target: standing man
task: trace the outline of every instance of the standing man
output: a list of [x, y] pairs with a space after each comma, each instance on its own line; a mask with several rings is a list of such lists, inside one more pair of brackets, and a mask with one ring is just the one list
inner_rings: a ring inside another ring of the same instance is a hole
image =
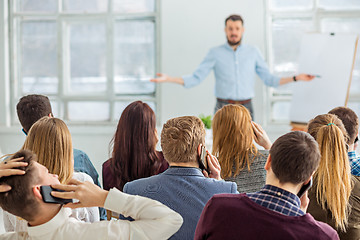
[[241, 43], [244, 30], [242, 17], [238, 15], [232, 15], [225, 19], [225, 31], [227, 39], [227, 43], [217, 47], [212, 48], [199, 66], [192, 75], [185, 75], [181, 77], [173, 77], [161, 73], [157, 74], [158, 78], [150, 79], [154, 82], [172, 82], [180, 84], [187, 88], [195, 86], [202, 82], [208, 75], [213, 68], [215, 76], [215, 95], [217, 99], [215, 112], [223, 106], [227, 104], [240, 104], [245, 106], [250, 112], [253, 118], [252, 98], [254, 97], [254, 85], [255, 73], [259, 76], [266, 85], [274, 87], [295, 81], [311, 81], [315, 76], [304, 74], [300, 74], [296, 76], [281, 78], [275, 76], [270, 73], [266, 63], [258, 49], [252, 46]]

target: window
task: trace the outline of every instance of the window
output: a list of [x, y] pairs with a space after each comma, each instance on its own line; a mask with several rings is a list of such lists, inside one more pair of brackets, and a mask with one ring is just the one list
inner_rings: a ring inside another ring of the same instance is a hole
[[[127, 104], [135, 100], [142, 100], [146, 102], [156, 111], [157, 107], [156, 96], [156, 85], [148, 81], [155, 75], [158, 64], [157, 54], [158, 38], [158, 17], [157, 0], [9, 0], [10, 12], [10, 38], [12, 103], [14, 107], [21, 96], [29, 94], [43, 94], [49, 96], [55, 116], [74, 123], [100, 123], [116, 121]], [[13, 123], [18, 118], [13, 114]]]
[[[299, 55], [301, 39], [302, 34], [309, 32], [320, 32], [327, 33], [331, 32], [342, 33], [356, 33], [360, 34], [360, 1], [354, 0], [345, 0], [341, 1], [333, 0], [271, 0], [266, 2], [268, 14], [267, 22], [269, 39], [268, 52], [270, 67], [273, 73], [281, 77], [290, 76], [294, 75], [298, 70], [297, 60]], [[288, 123], [291, 98], [291, 84], [287, 84], [276, 89], [271, 88], [269, 91], [268, 109], [271, 114], [267, 117], [268, 122], [276, 124]], [[352, 81], [348, 106], [351, 108], [360, 116], [360, 52], [358, 47]]]

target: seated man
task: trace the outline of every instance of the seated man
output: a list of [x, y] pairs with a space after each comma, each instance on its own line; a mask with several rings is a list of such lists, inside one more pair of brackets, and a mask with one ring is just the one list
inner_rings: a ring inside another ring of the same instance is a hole
[[[87, 240], [96, 239], [167, 239], [179, 229], [182, 223], [182, 219], [180, 215], [157, 201], [137, 196], [132, 196], [121, 192], [116, 189], [106, 191], [93, 184], [86, 182], [82, 183], [73, 179], [72, 185], [60, 185], [56, 175], [50, 174], [45, 167], [36, 162], [36, 156], [27, 150], [22, 150], [15, 154], [12, 159], [23, 158], [16, 163], [7, 161], [0, 164], [0, 184], [2, 193], [0, 193], [0, 207], [7, 211], [28, 221], [29, 225], [26, 232], [17, 232], [7, 233], [0, 235], [0, 239], [5, 240], [18, 239], [45, 239], [49, 240], [64, 239], [82, 239]], [[69, 203], [64, 207], [89, 207], [100, 206], [110, 210], [120, 212], [126, 216], [130, 216], [136, 220], [132, 222], [123, 220], [117, 221], [116, 220], [91, 223], [85, 223], [69, 217], [70, 213], [70, 209], [62, 207], [62, 205], [58, 204], [45, 203], [40, 192], [40, 185], [51, 185], [56, 188], [64, 190], [67, 192], [52, 192], [52, 196], [61, 197], [67, 199], [78, 199], [79, 203]], [[21, 164], [22, 161], [28, 164], [17, 168], [23, 171], [11, 172], [2, 166], [9, 164]], [[21, 175], [6, 176], [10, 174], [19, 174]]]
[[347, 140], [348, 148], [348, 153], [351, 169], [351, 171], [352, 175], [356, 176], [360, 176], [360, 156], [357, 156], [355, 150], [355, 145], [358, 140], [358, 135], [359, 121], [358, 117], [354, 111], [349, 108], [345, 107], [337, 107], [328, 112], [335, 115], [343, 122], [345, 128], [348, 135], [348, 142]]
[[161, 134], [161, 146], [165, 159], [169, 162], [170, 168], [164, 172], [158, 175], [133, 181], [125, 185], [123, 190], [127, 193], [148, 197], [161, 202], [177, 212], [180, 213], [184, 220], [184, 224], [177, 233], [173, 235], [170, 239], [178, 239], [185, 240], [194, 238], [194, 232], [202, 210], [206, 203], [214, 194], [223, 193], [237, 193], [237, 187], [235, 183], [230, 182], [220, 181], [220, 166], [216, 158], [212, 156], [208, 153], [207, 160], [211, 169], [210, 174], [210, 178], [205, 177], [199, 167], [199, 158], [201, 146], [205, 144], [205, 131], [203, 123], [199, 118], [191, 116], [186, 116], [168, 120], [164, 125]]
[[202, 213], [196, 229], [195, 239], [290, 239], [339, 239], [336, 231], [326, 224], [315, 220], [310, 214], [306, 214], [306, 210], [309, 203], [307, 192], [300, 200], [297, 194], [300, 190], [302, 186], [308, 183], [318, 166], [320, 161], [320, 154], [317, 142], [308, 133], [302, 132], [290, 132], [277, 139], [270, 149], [270, 154], [265, 165], [265, 170], [267, 171], [266, 184], [262, 190], [254, 193], [234, 194], [223, 194], [217, 195], [210, 199], [206, 205]]
[[[49, 100], [47, 96], [39, 95], [33, 94], [35, 95], [28, 95], [21, 98], [17, 105], [17, 114], [20, 122], [23, 128], [23, 133], [27, 134], [33, 124], [41, 118], [45, 116], [53, 117], [51, 105]], [[96, 185], [100, 186], [98, 178], [99, 176], [95, 168], [91, 162], [87, 154], [82, 151], [77, 149], [73, 149], [74, 163], [74, 170], [77, 172], [82, 172], [88, 174], [93, 180]], [[100, 208], [100, 220], [106, 220], [106, 214], [105, 210]]]

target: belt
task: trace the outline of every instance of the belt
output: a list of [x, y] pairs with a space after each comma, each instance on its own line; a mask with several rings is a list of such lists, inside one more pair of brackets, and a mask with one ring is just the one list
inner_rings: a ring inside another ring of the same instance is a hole
[[217, 98], [218, 101], [223, 102], [230, 104], [242, 104], [240, 105], [246, 104], [251, 102], [251, 99], [243, 100], [239, 101], [241, 100], [235, 100], [223, 99]]

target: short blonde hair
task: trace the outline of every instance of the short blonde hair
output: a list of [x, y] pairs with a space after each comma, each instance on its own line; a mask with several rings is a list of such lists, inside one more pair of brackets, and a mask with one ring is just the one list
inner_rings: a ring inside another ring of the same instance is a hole
[[250, 171], [250, 165], [259, 152], [253, 142], [254, 140], [254, 134], [251, 122], [251, 116], [248, 110], [243, 105], [226, 105], [215, 113], [212, 124], [213, 132], [213, 154], [218, 157], [221, 168], [221, 177], [226, 178], [237, 176], [246, 166], [248, 171]]
[[73, 163], [73, 152], [71, 135], [65, 123], [61, 120], [57, 118], [44, 117], [40, 119], [31, 127], [22, 149], [30, 150], [38, 156], [38, 162], [48, 168], [49, 172], [53, 174], [57, 174], [61, 183], [67, 183], [72, 177], [74, 168]]
[[194, 162], [198, 160], [198, 156], [197, 149], [200, 144], [205, 144], [205, 130], [203, 122], [197, 117], [193, 116], [182, 116], [184, 117], [179, 117], [168, 120], [163, 126], [161, 134], [161, 145], [162, 149], [165, 159], [171, 162]]

